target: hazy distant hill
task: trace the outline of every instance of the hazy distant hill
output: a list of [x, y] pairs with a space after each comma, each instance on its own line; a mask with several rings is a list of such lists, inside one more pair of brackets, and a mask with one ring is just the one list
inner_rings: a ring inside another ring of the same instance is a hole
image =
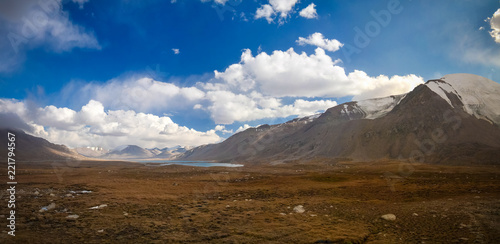
[[331, 157], [350, 158], [356, 160], [371, 160], [385, 158], [410, 158], [416, 162], [443, 163], [466, 163], [500, 164], [500, 84], [483, 77], [469, 74], [452, 74], [436, 80], [431, 80], [406, 94], [362, 101], [345, 103], [329, 109], [316, 118], [307, 117], [276, 125], [267, 125], [248, 129], [232, 136], [221, 143], [202, 146], [188, 151], [177, 158], [182, 160], [261, 161], [307, 159], [318, 157]]

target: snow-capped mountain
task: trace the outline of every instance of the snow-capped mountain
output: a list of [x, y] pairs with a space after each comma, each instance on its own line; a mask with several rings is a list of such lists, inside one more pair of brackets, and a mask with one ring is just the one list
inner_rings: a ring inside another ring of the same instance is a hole
[[191, 147], [176, 146], [170, 148], [166, 147], [162, 149], [156, 147], [154, 148], [143, 148], [136, 145], [123, 145], [115, 148], [111, 150], [107, 150], [99, 147], [88, 147], [76, 148], [75, 151], [84, 156], [92, 158], [111, 159], [146, 159], [150, 158], [167, 159], [171, 158], [185, 152]]
[[263, 125], [257, 128], [251, 128], [230, 137], [223, 142], [194, 148], [181, 155], [178, 159], [187, 160], [205, 160], [262, 162], [318, 158], [349, 158], [355, 160], [370, 160], [386, 158], [399, 158], [422, 162], [455, 164], [460, 163], [500, 163], [500, 84], [479, 76], [467, 74], [452, 74], [436, 80], [431, 80], [408, 93], [389, 97], [349, 102], [330, 108], [318, 117], [296, 119], [279, 125]]
[[[468, 114], [473, 115], [477, 118], [486, 120], [496, 124], [500, 124], [500, 84], [483, 77], [471, 74], [451, 74], [435, 80], [430, 80], [425, 85], [449, 103], [453, 107], [457, 106], [463, 108]], [[457, 101], [452, 101], [454, 96], [458, 97], [459, 104]]]
[[101, 147], [92, 147], [88, 146], [90, 147], [85, 147], [75, 148], [74, 150], [80, 154], [87, 157], [97, 158], [102, 156], [109, 152], [109, 150], [107, 150]]

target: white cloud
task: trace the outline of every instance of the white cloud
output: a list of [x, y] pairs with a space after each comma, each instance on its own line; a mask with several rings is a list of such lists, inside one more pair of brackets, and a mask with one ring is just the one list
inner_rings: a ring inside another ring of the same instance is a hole
[[171, 50], [175, 53], [173, 54], [177, 54], [176, 55], [180, 53], [180, 50], [175, 48], [174, 48]]
[[273, 22], [275, 16], [279, 14], [279, 23], [282, 24], [289, 15], [295, 5], [298, 1], [299, 0], [269, 0], [269, 4], [265, 4], [260, 6], [257, 10], [255, 15], [255, 19], [265, 18], [268, 22], [269, 23]]
[[225, 134], [229, 134], [233, 133], [233, 130], [227, 130], [225, 127], [225, 125], [217, 125], [214, 130], [216, 131], [220, 131]]
[[245, 131], [246, 129], [251, 128], [251, 126], [247, 124], [243, 124], [245, 125], [239, 127], [236, 131], [235, 133], [242, 132], [240, 131]]
[[238, 92], [257, 91], [265, 96], [278, 97], [337, 97], [354, 96], [358, 98], [366, 98], [405, 93], [411, 91], [416, 85], [423, 83], [423, 79], [414, 75], [404, 76], [394, 76], [390, 78], [384, 76], [370, 77], [361, 71], [355, 71], [346, 75], [344, 68], [337, 65], [341, 60], [332, 60], [330, 56], [326, 55], [323, 49], [317, 47], [315, 54], [297, 53], [291, 48], [286, 51], [275, 51], [270, 55], [264, 52], [254, 56], [249, 49], [243, 51], [240, 63], [231, 65], [223, 72], [215, 71], [215, 78], [222, 80], [223, 84], [207, 84], [207, 87], [214, 89], [228, 89]]
[[256, 10], [255, 19], [264, 18], [270, 23], [273, 22], [273, 15], [275, 14], [274, 10], [271, 5], [267, 4], [266, 4], [264, 5], [263, 5], [259, 8]]
[[80, 4], [79, 5], [80, 9], [83, 9], [85, 3], [86, 3], [90, 0], [72, 0], [72, 2]]
[[299, 15], [305, 18], [309, 19], [313, 19], [318, 17], [315, 7], [316, 5], [313, 3], [312, 3], [305, 8], [300, 11]]
[[64, 89], [66, 94], [64, 96], [74, 100], [79, 97], [77, 100], [83, 101], [94, 100], [98, 101], [106, 107], [113, 109], [122, 109], [146, 112], [158, 112], [166, 110], [181, 110], [189, 107], [190, 108], [201, 101], [205, 95], [203, 91], [195, 87], [180, 87], [172, 83], [158, 81], [148, 78], [129, 77], [125, 79], [114, 79], [104, 83], [91, 83], [80, 85], [70, 84]]
[[332, 52], [334, 52], [340, 49], [340, 48], [344, 45], [337, 40], [335, 39], [330, 40], [325, 38], [324, 38], [323, 34], [317, 32], [313, 34], [306, 38], [301, 37], [296, 41], [298, 44], [303, 46], [308, 44], [316, 46]]
[[[41, 1], [31, 0], [24, 1], [0, 1], [0, 13], [5, 21], [0, 22], [0, 35], [7, 38], [0, 39], [0, 72], [10, 72], [18, 68], [22, 64], [25, 59], [25, 51], [45, 46], [49, 51], [59, 52], [66, 52], [76, 48], [101, 49], [100, 45], [92, 31], [87, 30], [83, 27], [75, 24], [70, 20], [68, 12], [62, 10], [62, 0]], [[82, 7], [86, 0], [72, 0], [78, 2]]]
[[302, 99], [295, 100], [294, 103], [287, 105], [282, 104], [281, 100], [273, 97], [263, 95], [255, 91], [249, 94], [238, 94], [225, 90], [211, 91], [207, 92], [207, 97], [211, 104], [207, 109], [210, 113], [213, 120], [219, 124], [231, 124], [237, 121], [252, 121], [262, 119], [282, 118], [294, 115], [302, 117], [303, 116], [311, 115], [337, 105], [336, 101], [326, 100], [307, 101]]
[[491, 18], [488, 18], [487, 20], [490, 24], [491, 30], [489, 33], [495, 41], [496, 43], [500, 43], [500, 9], [497, 9], [496, 11]]
[[214, 2], [219, 4], [223, 5], [229, 0], [214, 0]]
[[71, 147], [98, 146], [112, 148], [122, 145], [134, 144], [144, 147], [162, 147], [180, 145], [196, 146], [201, 144], [214, 143], [222, 140], [215, 132], [220, 131], [224, 133], [231, 133], [223, 126], [219, 126], [214, 129], [204, 132], [197, 131], [175, 123], [168, 117], [162, 117], [151, 114], [137, 113], [131, 110], [111, 110], [105, 111], [104, 107], [100, 102], [92, 100], [79, 111], [75, 111], [67, 108], [58, 108], [54, 106], [49, 106], [42, 108], [29, 108], [25, 102], [0, 98], [0, 113], [13, 113], [17, 115], [33, 128], [33, 135], [45, 138], [52, 142], [64, 144]]
[[272, 6], [275, 11], [280, 13], [280, 18], [286, 18], [292, 9], [298, 1], [299, 0], [269, 0], [270, 5]]

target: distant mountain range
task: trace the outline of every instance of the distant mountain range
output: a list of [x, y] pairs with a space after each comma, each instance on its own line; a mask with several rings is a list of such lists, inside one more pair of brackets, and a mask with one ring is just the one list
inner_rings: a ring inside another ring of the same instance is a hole
[[[237, 133], [220, 143], [201, 146], [192, 149], [183, 147], [145, 149], [135, 145], [126, 145], [110, 150], [94, 147], [70, 149], [65, 146], [53, 144], [44, 139], [35, 137], [15, 129], [17, 150], [16, 161], [38, 161], [92, 158], [122, 160], [157, 158], [183, 160], [214, 160], [224, 162], [254, 162], [279, 163], [300, 160], [331, 158], [339, 158], [363, 161], [383, 159], [408, 159], [413, 162], [444, 164], [500, 164], [500, 84], [483, 77], [469, 74], [453, 74], [421, 84], [409, 93], [382, 98], [349, 102], [330, 108], [321, 114], [295, 119], [282, 124], [264, 125]], [[0, 159], [7, 156], [7, 140], [0, 140]], [[0, 128], [0, 133], [5, 135], [12, 130]]]
[[272, 125], [263, 125], [257, 128], [251, 128], [236, 134], [220, 143], [196, 147], [177, 157], [180, 160], [207, 160], [261, 162], [281, 162], [319, 158], [343, 158], [357, 160], [374, 160], [386, 158], [409, 159], [413, 162], [452, 164], [470, 163], [485, 164], [500, 164], [500, 84], [483, 77], [470, 74], [451, 74], [439, 79], [428, 81], [407, 94], [347, 103], [332, 107], [316, 118], [312, 117], [297, 119], [282, 124]]
[[156, 148], [148, 149], [142, 148], [136, 145], [125, 145], [116, 148], [112, 150], [107, 150], [97, 147], [88, 147], [76, 148], [75, 151], [84, 156], [93, 158], [110, 159], [120, 159], [124, 160], [129, 159], [140, 159], [157, 158], [168, 159], [176, 156], [187, 151], [186, 147], [176, 146], [177, 147], [158, 149], [160, 148]]

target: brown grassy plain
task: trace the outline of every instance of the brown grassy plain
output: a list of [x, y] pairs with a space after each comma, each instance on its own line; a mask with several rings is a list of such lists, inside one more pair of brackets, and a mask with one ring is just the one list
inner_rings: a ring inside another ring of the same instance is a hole
[[[146, 166], [136, 163], [93, 161], [54, 163], [17, 163], [16, 237], [7, 236], [7, 194], [3, 194], [0, 209], [0, 243], [493, 243], [500, 240], [500, 169], [493, 166], [463, 166], [413, 165], [413, 170], [399, 173], [401, 163], [392, 161], [361, 163], [318, 160], [313, 162], [272, 165], [256, 165], [237, 168], [176, 166]], [[396, 221], [381, 220], [382, 214], [396, 214]], [[38, 210], [55, 202], [55, 208], [44, 212]], [[306, 212], [298, 213], [292, 209], [301, 204]], [[7, 182], [6, 169], [2, 169], [0, 177]], [[78, 215], [78, 219], [66, 219], [68, 215]], [[102, 204], [108, 205], [99, 209], [89, 209]], [[93, 193], [77, 193], [84, 189]], [[389, 181], [384, 175], [393, 176]]]

